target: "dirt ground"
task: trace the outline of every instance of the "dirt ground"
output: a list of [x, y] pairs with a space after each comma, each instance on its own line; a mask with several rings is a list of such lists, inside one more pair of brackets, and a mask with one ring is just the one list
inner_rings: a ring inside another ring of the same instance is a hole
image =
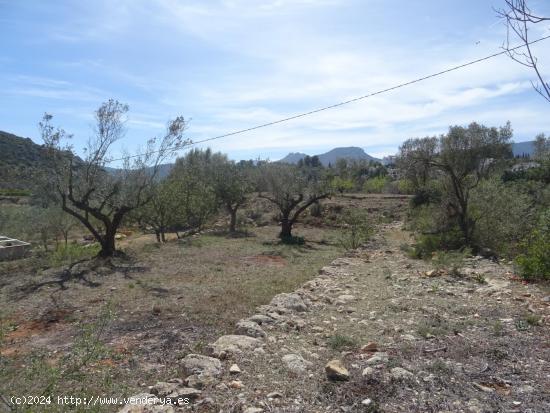
[[[408, 258], [402, 251], [402, 245], [411, 241], [400, 223], [384, 225], [379, 235], [365, 248], [348, 257], [336, 259], [313, 280], [306, 283], [296, 292], [308, 306], [307, 311], [284, 311], [277, 314], [274, 306], [260, 307], [258, 313], [275, 317], [274, 321], [260, 324], [267, 336], [259, 341], [255, 350], [231, 353], [222, 360], [224, 371], [215, 383], [205, 388], [195, 405], [161, 411], [242, 412], [550, 412], [550, 346], [548, 286], [522, 283], [509, 265], [475, 257], [465, 260], [458, 276], [435, 272], [429, 263]], [[346, 381], [336, 381], [326, 378], [325, 365], [332, 360], [339, 360], [347, 370]], [[162, 395], [162, 383], [142, 391]], [[232, 375], [228, 368], [236, 363], [242, 372]], [[174, 384], [184, 377], [166, 377]], [[155, 410], [132, 410], [146, 413]]]
[[[407, 197], [354, 195], [325, 202], [325, 220], [348, 208], [364, 208], [383, 222], [379, 232], [367, 246], [348, 256], [337, 246], [338, 230], [312, 216], [294, 231], [308, 242], [303, 246], [287, 246], [276, 243], [277, 226], [254, 227], [247, 236], [232, 239], [223, 234], [205, 233], [184, 242], [173, 241], [159, 247], [150, 236], [130, 236], [123, 244], [131, 259], [114, 263], [114, 267], [77, 265], [67, 273], [54, 268], [37, 273], [20, 269], [1, 276], [0, 303], [2, 322], [0, 396], [43, 390], [46, 365], [58, 366], [64, 355], [91, 346], [81, 339], [100, 330], [105, 352], [76, 376], [61, 380], [57, 389], [90, 395], [123, 396], [153, 391], [156, 382], [184, 383], [186, 378], [181, 359], [190, 354], [209, 354], [209, 345], [225, 334], [234, 334], [236, 321], [258, 313], [274, 315], [266, 304], [278, 293], [296, 291], [307, 306], [307, 311], [280, 313], [274, 322], [260, 324], [265, 333], [256, 350], [227, 355], [222, 361], [223, 373], [216, 381], [201, 388], [202, 394], [190, 405], [125, 411], [272, 412], [550, 412], [550, 348], [548, 286], [521, 283], [508, 265], [474, 257], [465, 261], [460, 276], [431, 272], [431, 263], [410, 259], [402, 250], [413, 241], [402, 226]], [[348, 381], [327, 380], [325, 365], [336, 358], [348, 369]], [[291, 367], [282, 359], [290, 354], [304, 360]], [[102, 406], [82, 411], [117, 411], [121, 406]], [[242, 373], [231, 374], [228, 368], [236, 362]], [[67, 411], [36, 407], [30, 411]], [[110, 314], [104, 325], [100, 323], [104, 314]]]
[[[0, 284], [0, 352], [3, 371], [0, 387], [0, 394], [11, 394], [17, 388], [32, 393], [47, 385], [28, 373], [37, 359], [44, 365], [56, 363], [79, 346], [81, 339], [98, 331], [104, 313], [109, 313], [109, 319], [101, 330], [101, 341], [106, 347], [105, 355], [83, 375], [89, 382], [88, 391], [92, 393], [124, 395], [145, 383], [181, 373], [177, 361], [187, 353], [201, 351], [204, 346], [222, 334], [232, 331], [235, 322], [260, 305], [268, 303], [275, 294], [293, 290], [316, 275], [318, 270], [344, 252], [338, 243], [339, 231], [332, 226], [321, 225], [306, 218], [306, 224], [296, 224], [295, 234], [305, 238], [307, 244], [290, 246], [279, 244], [277, 237], [279, 229], [273, 221], [262, 227], [251, 227], [238, 238], [228, 237], [226, 233], [209, 231], [179, 242], [173, 235], [167, 244], [159, 246], [152, 235], [134, 234], [118, 243], [130, 257], [108, 264], [94, 263], [92, 269], [88, 263], [78, 264], [69, 271], [67, 267], [36, 269], [32, 260], [4, 263]], [[347, 207], [361, 205], [377, 205], [376, 197], [368, 201], [343, 198], [329, 201]], [[80, 388], [74, 383], [65, 383], [68, 391]]]

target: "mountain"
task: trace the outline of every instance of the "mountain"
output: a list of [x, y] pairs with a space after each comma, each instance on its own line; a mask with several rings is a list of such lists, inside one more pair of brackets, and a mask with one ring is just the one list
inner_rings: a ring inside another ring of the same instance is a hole
[[30, 138], [22, 138], [6, 132], [0, 131], [0, 189], [28, 189], [32, 186], [34, 174], [44, 165], [46, 157], [44, 147], [35, 143]]
[[512, 146], [513, 155], [516, 157], [524, 157], [532, 156], [534, 152], [534, 142], [536, 141], [523, 141], [525, 142], [521, 142], [513, 143]]
[[296, 164], [307, 155], [303, 153], [297, 152], [291, 152], [283, 158], [278, 161], [279, 162], [285, 163]]
[[[368, 155], [362, 148], [356, 147], [338, 147], [340, 148], [335, 148], [325, 153], [316, 155], [324, 166], [333, 165], [337, 162], [338, 159], [359, 160], [373, 161], [380, 162], [381, 160]], [[290, 153], [278, 162], [296, 164], [307, 155], [303, 153]]]

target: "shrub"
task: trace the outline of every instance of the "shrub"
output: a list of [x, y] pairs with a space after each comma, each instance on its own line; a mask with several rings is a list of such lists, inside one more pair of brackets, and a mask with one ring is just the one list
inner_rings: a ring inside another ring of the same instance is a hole
[[516, 255], [519, 242], [526, 236], [533, 225], [532, 200], [525, 192], [524, 186], [512, 183], [506, 184], [497, 179], [489, 179], [481, 182], [471, 195], [471, 210], [470, 214], [475, 221], [473, 236], [474, 244], [480, 248], [487, 248], [497, 255]]
[[546, 210], [540, 217], [539, 224], [521, 244], [520, 247], [524, 252], [516, 258], [516, 262], [519, 267], [520, 273], [522, 277], [529, 280], [542, 279], [550, 280], [550, 210]]
[[383, 193], [386, 187], [390, 180], [387, 176], [379, 176], [368, 179], [363, 186], [363, 190], [368, 193]]
[[50, 253], [49, 260], [49, 264], [52, 266], [59, 266], [65, 264], [69, 264], [80, 260], [94, 257], [100, 252], [100, 245], [97, 243], [86, 245], [81, 245], [74, 243], [70, 243], [66, 245], [59, 245], [55, 250]]
[[413, 246], [411, 253], [409, 255], [414, 258], [431, 258], [434, 252], [444, 250], [458, 250], [462, 248], [464, 244], [462, 233], [456, 226], [440, 233], [434, 234], [422, 234], [417, 236], [417, 241]]
[[281, 242], [282, 244], [291, 245], [303, 245], [305, 244], [305, 240], [303, 237], [297, 236], [291, 236], [287, 237], [281, 237]]
[[374, 232], [374, 228], [369, 222], [367, 214], [361, 211], [348, 211], [341, 219], [341, 224], [342, 232], [339, 239], [339, 243], [344, 249], [349, 250], [357, 249], [362, 245], [367, 242]]
[[351, 348], [357, 345], [357, 341], [353, 338], [348, 336], [339, 334], [335, 334], [328, 339], [328, 345], [333, 349], [339, 351], [347, 348]]

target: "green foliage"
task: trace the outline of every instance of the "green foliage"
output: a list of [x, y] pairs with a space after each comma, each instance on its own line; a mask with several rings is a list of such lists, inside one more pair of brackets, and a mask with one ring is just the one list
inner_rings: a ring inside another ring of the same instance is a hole
[[342, 247], [347, 250], [353, 250], [358, 248], [367, 242], [374, 233], [374, 226], [370, 223], [368, 215], [362, 211], [353, 210], [345, 213], [341, 218], [340, 225], [342, 232], [339, 238], [339, 242]]
[[435, 268], [440, 271], [444, 271], [448, 273], [453, 276], [461, 277], [460, 269], [463, 265], [464, 260], [466, 257], [471, 255], [471, 251], [467, 249], [462, 251], [439, 251], [432, 256], [432, 262]]
[[353, 189], [354, 188], [354, 184], [352, 180], [350, 179], [346, 179], [339, 176], [335, 176], [331, 181], [330, 184], [334, 191], [337, 191], [342, 194], [342, 193], [347, 192]]
[[298, 236], [281, 236], [280, 239], [282, 244], [289, 245], [304, 245], [305, 241], [304, 237]]
[[414, 258], [423, 259], [428, 259], [432, 257], [435, 252], [443, 250], [459, 250], [464, 244], [461, 231], [457, 227], [435, 234], [421, 234], [416, 237], [416, 241], [409, 255]]
[[344, 335], [336, 334], [329, 337], [328, 341], [328, 345], [334, 350], [339, 351], [346, 349], [352, 348], [358, 345], [357, 340], [351, 337]]
[[56, 249], [49, 254], [48, 260], [50, 266], [55, 267], [66, 264], [70, 264], [77, 261], [94, 257], [100, 252], [100, 245], [96, 243], [87, 245], [81, 245], [74, 243], [69, 243], [66, 245], [62, 244], [58, 245]]
[[22, 189], [18, 189], [9, 188], [5, 189], [0, 189], [0, 196], [30, 196], [31, 192], [28, 190]]
[[384, 193], [385, 190], [390, 181], [390, 178], [386, 176], [378, 176], [367, 179], [363, 186], [363, 190], [368, 193]]
[[529, 280], [543, 279], [547, 280], [550, 279], [550, 209], [547, 209], [541, 216], [537, 226], [525, 239], [521, 244], [522, 253], [516, 258], [516, 262], [519, 268], [521, 276]]
[[482, 248], [488, 248], [497, 255], [501, 256], [506, 255], [510, 256], [516, 254], [519, 241], [525, 237], [533, 225], [533, 199], [526, 194], [523, 186], [512, 183], [504, 183], [499, 179], [493, 178], [484, 180], [472, 191], [471, 198], [470, 214], [475, 224], [473, 235], [474, 244]]

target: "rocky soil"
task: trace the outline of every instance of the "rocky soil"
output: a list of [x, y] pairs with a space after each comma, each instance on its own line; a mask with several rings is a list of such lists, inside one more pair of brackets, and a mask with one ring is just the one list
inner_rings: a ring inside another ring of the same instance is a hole
[[399, 246], [409, 241], [399, 224], [387, 224], [369, 245], [349, 256], [337, 259], [321, 270], [319, 276], [292, 293], [276, 295], [269, 305], [258, 307], [257, 313], [237, 323], [234, 334], [223, 336], [206, 347], [204, 354], [188, 354], [179, 361], [184, 373], [183, 377], [172, 377], [143, 389], [143, 395], [187, 399], [190, 403], [178, 405], [126, 405], [121, 412], [360, 412], [550, 412], [550, 300], [544, 286], [521, 283], [510, 266], [477, 257], [467, 259], [457, 275], [435, 270], [427, 262], [409, 259]]

